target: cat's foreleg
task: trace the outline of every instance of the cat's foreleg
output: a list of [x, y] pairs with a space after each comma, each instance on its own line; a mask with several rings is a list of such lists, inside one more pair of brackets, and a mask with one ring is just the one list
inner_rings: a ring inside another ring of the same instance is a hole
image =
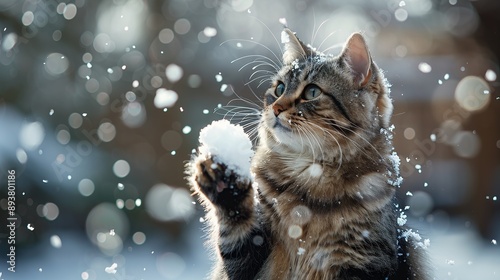
[[214, 231], [213, 236], [219, 259], [219, 263], [213, 278], [224, 279], [253, 279], [262, 266], [268, 254], [268, 243], [265, 231], [260, 224], [254, 196], [255, 192], [250, 178], [244, 178], [240, 176], [224, 164], [216, 163], [213, 158], [207, 158], [201, 155], [191, 160], [191, 184], [208, 213], [211, 225]]

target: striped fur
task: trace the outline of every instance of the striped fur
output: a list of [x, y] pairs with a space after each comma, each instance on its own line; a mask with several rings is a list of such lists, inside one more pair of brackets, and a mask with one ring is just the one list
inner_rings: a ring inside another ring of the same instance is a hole
[[[362, 35], [355, 34], [349, 39], [341, 54], [336, 57], [325, 55], [305, 46], [291, 31], [285, 30], [290, 39], [285, 48], [283, 68], [277, 73], [264, 98], [264, 108], [259, 128], [259, 141], [252, 163], [254, 182], [241, 179], [224, 164], [214, 164], [213, 159], [198, 155], [188, 165], [188, 173], [191, 184], [205, 207], [212, 227], [212, 245], [216, 249], [217, 261], [210, 279], [288, 279], [427, 279], [427, 272], [422, 263], [422, 249], [398, 236], [402, 230], [396, 222], [398, 211], [395, 200], [395, 187], [388, 182], [397, 182], [398, 168], [392, 157], [393, 148], [390, 141], [389, 122], [392, 108], [383, 74], [372, 61]], [[310, 99], [305, 92], [312, 87], [321, 89], [321, 94]]]

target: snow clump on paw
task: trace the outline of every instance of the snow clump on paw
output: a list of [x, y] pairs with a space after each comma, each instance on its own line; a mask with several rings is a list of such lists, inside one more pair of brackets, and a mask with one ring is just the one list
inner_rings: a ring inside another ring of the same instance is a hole
[[228, 165], [226, 166], [238, 174], [247, 178], [251, 178], [250, 169], [251, 159], [254, 153], [252, 149], [252, 144], [248, 136], [240, 125], [234, 125], [226, 120], [221, 120], [217, 121], [214, 121], [201, 130], [200, 133], [199, 140], [201, 145], [199, 149], [201, 155], [213, 156], [216, 163]]

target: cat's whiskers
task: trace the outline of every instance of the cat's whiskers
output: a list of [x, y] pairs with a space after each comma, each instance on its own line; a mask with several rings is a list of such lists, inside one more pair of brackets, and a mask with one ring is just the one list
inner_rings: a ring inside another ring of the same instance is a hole
[[[299, 133], [299, 135], [304, 135], [308, 141], [310, 146], [310, 150], [312, 153], [312, 157], [313, 163], [316, 159], [315, 150], [313, 147], [314, 147], [310, 137], [309, 138], [310, 133], [303, 127], [299, 126], [296, 126], [297, 130]], [[306, 148], [305, 150], [304, 142], [302, 141], [302, 149], [301, 155], [306, 151], [308, 150]], [[300, 158], [300, 155], [299, 156]]]
[[[319, 159], [319, 160], [323, 160], [325, 156], [325, 154], [321, 143], [318, 139], [317, 135], [312, 130], [312, 129], [306, 126], [302, 126], [302, 127], [307, 134], [308, 134], [314, 139], [321, 154], [321, 156]], [[318, 158], [314, 156], [314, 145], [312, 148], [311, 146], [313, 153], [313, 161], [316, 161]]]
[[244, 121], [242, 121], [239, 123], [244, 129], [248, 133], [249, 137], [253, 143], [255, 143], [255, 139], [258, 135], [257, 134], [258, 130], [258, 126], [257, 126], [260, 121], [261, 120], [252, 120], [254, 121], [246, 120], [249, 122], [241, 124]]
[[245, 85], [246, 86], [260, 79], [259, 84], [258, 83], [257, 88], [259, 87], [267, 81], [272, 81], [272, 79], [271, 75], [263, 75], [256, 77], [248, 81]]
[[[367, 144], [370, 148], [374, 150], [380, 158], [384, 158], [371, 142], [362, 135], [354, 130], [349, 128], [350, 126], [347, 125], [334, 119], [329, 119], [325, 118], [323, 119], [324, 121], [335, 120], [336, 122], [336, 126], [342, 129], [350, 132], [354, 134]], [[363, 147], [358, 143], [357, 143], [350, 138], [345, 135], [341, 134], [340, 134], [358, 148], [358, 149], [367, 155], [366, 152], [363, 152], [362, 149]], [[362, 127], [357, 126], [355, 127], [365, 132], [370, 132], [367, 130], [362, 128]]]
[[[279, 63], [277, 62], [281, 61], [280, 57], [272, 50], [270, 48], [263, 44], [252, 40], [244, 39], [230, 39], [225, 41], [220, 44], [221, 46], [227, 43], [234, 41], [241, 43], [241, 42], [252, 43], [265, 49], [274, 56], [275, 60], [269, 58], [277, 68], [274, 69], [278, 69], [281, 68], [282, 64], [281, 62]], [[260, 55], [249, 55], [252, 56], [259, 56], [264, 57], [266, 56]]]
[[327, 53], [331, 50], [336, 48], [340, 48], [340, 49], [342, 48], [342, 44], [338, 43], [339, 44], [335, 44], [329, 47], [322, 51], [322, 52], [326, 54]]
[[[306, 121], [306, 123], [312, 126], [316, 127], [324, 133], [326, 133], [331, 136], [331, 139], [333, 139], [337, 145], [338, 147], [338, 154], [339, 152], [338, 159], [338, 166], [336, 171], [337, 173], [340, 169], [342, 165], [343, 159], [343, 152], [342, 147], [336, 138], [336, 136], [331, 132], [325, 129], [317, 124], [310, 121]], [[337, 157], [336, 155], [335, 158]]]
[[[326, 19], [319, 25], [317, 29], [316, 29], [315, 24], [314, 22], [312, 35], [313, 33], [311, 42], [314, 46], [315, 44], [316, 38], [318, 34], [321, 29], [330, 19]], [[320, 45], [321, 47], [321, 44]]]
[[272, 68], [277, 71], [278, 71], [281, 66], [275, 61], [268, 57], [260, 54], [253, 54], [249, 55], [246, 55], [236, 59], [232, 60], [231, 63], [233, 63], [241, 61], [241, 60], [255, 58], [255, 59], [251, 61], [246, 63], [241, 67], [239, 68], [238, 72], [250, 65], [255, 64], [257, 64], [252, 67], [252, 69], [255, 69], [262, 66], [268, 66]]

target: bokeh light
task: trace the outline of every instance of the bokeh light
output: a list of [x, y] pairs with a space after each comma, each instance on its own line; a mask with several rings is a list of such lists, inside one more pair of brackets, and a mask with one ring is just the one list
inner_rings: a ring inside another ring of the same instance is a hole
[[484, 109], [488, 105], [490, 98], [490, 88], [486, 81], [479, 77], [475, 76], [467, 76], [462, 79], [458, 84], [455, 91], [455, 99], [460, 106], [464, 109], [471, 112], [478, 111]]
[[179, 221], [188, 220], [194, 213], [194, 205], [192, 204], [193, 200], [190, 194], [186, 189], [180, 188], [174, 188], [164, 184], [156, 184], [148, 192], [145, 199], [145, 207], [149, 214], [154, 218], [161, 221]]
[[129, 221], [126, 215], [112, 204], [108, 203], [101, 203], [92, 209], [87, 216], [86, 223], [86, 232], [89, 239], [105, 254], [111, 256], [120, 252], [123, 247], [122, 237], [128, 237], [129, 229]]
[[37, 148], [43, 142], [45, 135], [44, 126], [39, 122], [33, 122], [31, 123], [27, 123], [22, 125], [19, 136], [19, 140], [21, 145], [27, 150], [33, 150]]
[[95, 189], [95, 186], [92, 180], [85, 178], [80, 181], [78, 185], [78, 190], [82, 196], [89, 196], [93, 194]]
[[124, 178], [125, 177], [129, 174], [130, 170], [130, 166], [128, 162], [124, 160], [117, 160], [113, 165], [113, 171], [116, 176], [120, 178]]
[[45, 68], [46, 71], [50, 74], [55, 76], [59, 75], [63, 73], [68, 69], [69, 65], [69, 61], [65, 55], [58, 53], [52, 53], [47, 56], [47, 57], [44, 64]]
[[166, 279], [179, 279], [179, 276], [183, 273], [186, 268], [186, 262], [182, 257], [175, 253], [171, 252], [167, 252], [159, 256], [156, 260], [156, 266], [162, 277]]
[[43, 206], [42, 211], [43, 215], [47, 220], [52, 221], [53, 221], [58, 218], [59, 214], [59, 209], [57, 205], [51, 202], [49, 202], [44, 205]]

